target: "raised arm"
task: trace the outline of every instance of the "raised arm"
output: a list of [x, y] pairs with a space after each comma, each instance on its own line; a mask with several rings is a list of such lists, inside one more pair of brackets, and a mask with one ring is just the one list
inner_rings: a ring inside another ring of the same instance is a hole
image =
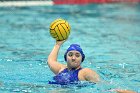
[[57, 61], [58, 53], [59, 52], [61, 45], [66, 41], [56, 41], [56, 44], [55, 44], [53, 49], [48, 57], [48, 63], [49, 67], [53, 73], [58, 74], [60, 70], [65, 66], [61, 64]]

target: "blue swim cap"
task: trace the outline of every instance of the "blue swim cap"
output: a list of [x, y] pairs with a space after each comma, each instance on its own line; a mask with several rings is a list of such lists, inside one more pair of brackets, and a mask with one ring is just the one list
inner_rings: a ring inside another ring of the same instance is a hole
[[83, 52], [81, 47], [79, 46], [81, 45], [75, 44], [71, 44], [69, 48], [67, 50], [64, 56], [65, 61], [67, 61], [67, 60], [66, 56], [69, 51], [75, 50], [81, 53], [82, 57], [82, 63], [84, 61], [85, 57], [84, 53]]

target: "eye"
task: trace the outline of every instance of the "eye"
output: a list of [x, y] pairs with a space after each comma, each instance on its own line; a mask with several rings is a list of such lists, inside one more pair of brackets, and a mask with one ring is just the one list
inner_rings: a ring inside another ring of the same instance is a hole
[[70, 51], [68, 54], [69, 57], [72, 57], [73, 55], [72, 51], [71, 53]]
[[78, 53], [75, 54], [76, 57], [79, 57], [82, 56]]

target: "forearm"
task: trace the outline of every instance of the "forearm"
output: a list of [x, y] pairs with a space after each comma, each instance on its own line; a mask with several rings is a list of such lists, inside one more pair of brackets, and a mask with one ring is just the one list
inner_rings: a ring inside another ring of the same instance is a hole
[[116, 90], [117, 93], [136, 93], [136, 92], [129, 90]]
[[56, 74], [58, 74], [63, 65], [57, 61], [58, 53], [61, 46], [64, 41], [56, 41], [56, 45], [55, 43], [54, 47], [51, 52], [49, 56], [48, 57], [48, 64], [50, 69]]
[[56, 62], [57, 60], [59, 50], [61, 46], [65, 41], [65, 40], [61, 41], [56, 41], [56, 44], [55, 44], [53, 49], [48, 57], [48, 62]]
[[61, 45], [60, 45], [56, 43], [57, 44], [55, 44], [53, 49], [48, 57], [48, 62], [51, 62], [49, 61], [53, 62], [57, 61], [58, 53]]

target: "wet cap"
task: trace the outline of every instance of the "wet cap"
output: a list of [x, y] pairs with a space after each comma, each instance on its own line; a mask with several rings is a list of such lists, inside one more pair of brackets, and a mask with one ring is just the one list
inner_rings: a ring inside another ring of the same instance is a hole
[[81, 53], [82, 57], [82, 63], [84, 61], [85, 57], [84, 53], [83, 52], [81, 47], [79, 46], [81, 45], [75, 44], [71, 44], [69, 48], [67, 50], [64, 56], [65, 61], [67, 61], [67, 60], [66, 56], [69, 51], [75, 50]]

